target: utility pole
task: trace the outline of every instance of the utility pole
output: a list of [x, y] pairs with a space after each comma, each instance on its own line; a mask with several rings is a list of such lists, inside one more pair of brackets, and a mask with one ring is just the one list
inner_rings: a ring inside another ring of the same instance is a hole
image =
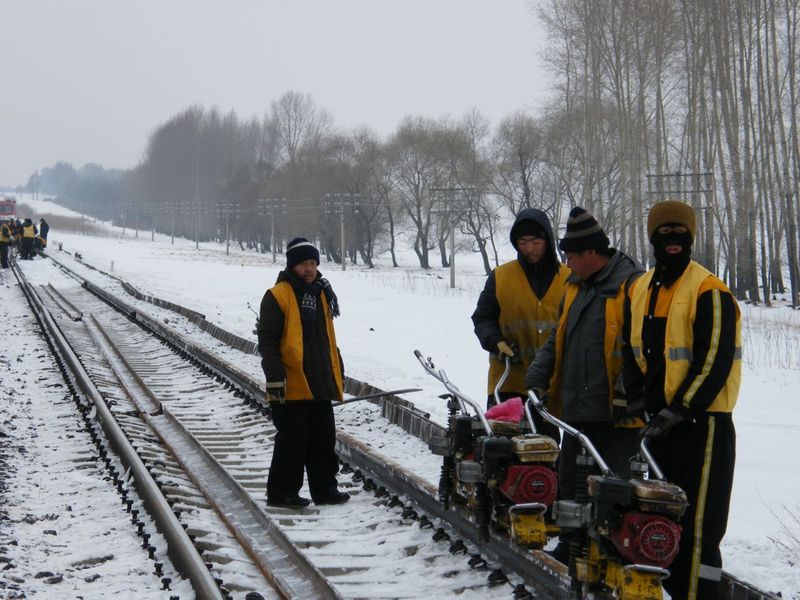
[[171, 215], [171, 245], [174, 245], [175, 231], [175, 223], [176, 215], [179, 209], [179, 205], [175, 202], [168, 203], [168, 209]]
[[230, 226], [229, 228], [230, 212], [230, 204], [228, 204], [226, 200], [223, 200], [223, 204], [222, 206], [225, 218], [225, 227], [226, 249], [226, 256], [229, 256], [229, 246], [230, 248], [229, 240], [230, 236], [229, 234]]
[[224, 233], [226, 245], [226, 256], [230, 256], [230, 217], [232, 212], [238, 218], [239, 210], [239, 204], [230, 202], [226, 199], [222, 199], [217, 205], [216, 217], [218, 223], [223, 217], [225, 222], [225, 229]]
[[327, 193], [325, 196], [325, 204], [333, 209], [325, 211], [331, 214], [338, 214], [340, 217], [340, 240], [341, 262], [342, 271], [346, 271], [346, 252], [344, 207], [354, 208], [358, 203], [359, 194], [355, 193]]
[[[276, 214], [286, 215], [286, 197], [279, 198], [263, 198], [258, 200], [260, 213], [265, 219], [265, 229], [269, 228], [270, 234], [270, 244], [272, 255], [272, 263], [276, 264], [276, 250], [275, 227], [275, 222]], [[269, 223], [266, 222], [268, 217]]]
[[453, 187], [431, 188], [431, 193], [435, 202], [440, 193], [446, 204], [444, 210], [431, 212], [445, 215], [449, 227], [450, 245], [450, 288], [455, 288], [455, 226], [457, 222], [457, 216], [458, 212], [456, 204], [457, 200], [461, 203], [475, 194], [475, 189], [472, 185], [463, 187]]
[[199, 182], [198, 167], [195, 163], [194, 182], [195, 217], [195, 246], [199, 251], [199, 241], [200, 219], [200, 210], [199, 187]]

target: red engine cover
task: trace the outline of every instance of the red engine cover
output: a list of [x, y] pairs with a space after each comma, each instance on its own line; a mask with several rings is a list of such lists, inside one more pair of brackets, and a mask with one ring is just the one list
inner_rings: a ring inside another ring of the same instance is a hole
[[628, 513], [623, 516], [622, 525], [610, 532], [611, 539], [618, 552], [627, 560], [633, 563], [645, 564], [665, 568], [669, 567], [678, 552], [681, 532], [681, 527], [677, 524], [664, 516], [638, 513]]
[[541, 503], [549, 506], [555, 501], [557, 492], [557, 477], [553, 469], [543, 465], [513, 465], [508, 467], [505, 478], [500, 487], [500, 491], [515, 504], [528, 503]]

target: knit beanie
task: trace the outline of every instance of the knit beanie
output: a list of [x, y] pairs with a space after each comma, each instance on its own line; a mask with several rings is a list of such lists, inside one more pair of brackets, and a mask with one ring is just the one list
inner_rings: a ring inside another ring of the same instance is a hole
[[647, 223], [648, 236], [651, 241], [658, 228], [663, 225], [672, 223], [686, 226], [693, 240], [696, 232], [696, 219], [694, 210], [691, 206], [683, 202], [675, 200], [667, 200], [656, 203], [649, 211]]
[[580, 252], [591, 249], [602, 250], [608, 248], [610, 241], [605, 233], [591, 213], [580, 207], [575, 207], [570, 211], [567, 223], [566, 233], [559, 243], [560, 250], [564, 252]]
[[298, 237], [291, 240], [287, 246], [286, 253], [287, 267], [291, 268], [304, 261], [310, 259], [314, 259], [319, 266], [320, 260], [319, 251], [306, 238]]

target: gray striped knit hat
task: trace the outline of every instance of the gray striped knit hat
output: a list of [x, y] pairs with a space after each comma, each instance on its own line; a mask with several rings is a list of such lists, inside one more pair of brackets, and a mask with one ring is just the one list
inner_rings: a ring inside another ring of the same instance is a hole
[[570, 211], [567, 223], [566, 233], [559, 243], [559, 247], [562, 252], [580, 252], [591, 249], [602, 250], [608, 248], [610, 242], [605, 233], [591, 213], [580, 207], [575, 207]]

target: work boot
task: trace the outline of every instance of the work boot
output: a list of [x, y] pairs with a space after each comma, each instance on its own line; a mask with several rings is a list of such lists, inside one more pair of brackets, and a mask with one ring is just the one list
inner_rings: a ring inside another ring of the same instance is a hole
[[267, 506], [289, 508], [303, 508], [310, 505], [310, 500], [296, 494], [295, 496], [286, 498], [274, 498], [268, 497], [267, 502]]
[[334, 505], [346, 503], [350, 499], [350, 495], [347, 493], [335, 490], [314, 499], [314, 503], [317, 505]]

